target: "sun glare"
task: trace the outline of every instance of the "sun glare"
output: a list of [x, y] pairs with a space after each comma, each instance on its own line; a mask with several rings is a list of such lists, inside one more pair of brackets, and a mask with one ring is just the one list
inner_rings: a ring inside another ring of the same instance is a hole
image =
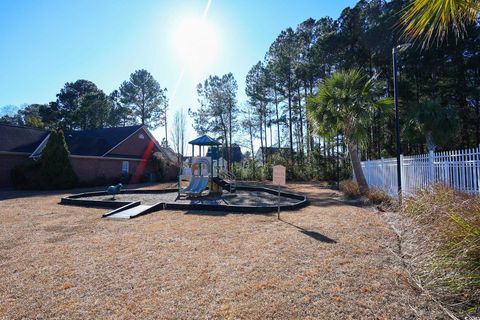
[[217, 58], [219, 46], [219, 39], [215, 28], [207, 19], [203, 19], [199, 17], [187, 17], [179, 21], [174, 30], [173, 39], [175, 49], [180, 61], [193, 71], [198, 71], [215, 60]]

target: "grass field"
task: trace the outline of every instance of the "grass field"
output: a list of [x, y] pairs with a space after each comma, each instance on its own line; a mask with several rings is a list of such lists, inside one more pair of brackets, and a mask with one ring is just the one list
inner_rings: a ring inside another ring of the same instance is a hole
[[283, 213], [281, 222], [273, 215], [231, 214], [208, 212], [161, 211], [128, 221], [116, 221], [100, 218], [106, 210], [57, 205], [62, 193], [30, 194], [26, 193], [4, 194], [0, 206], [0, 318], [91, 318], [143, 318], [235, 318], [254, 319], [258, 318], [389, 319], [427, 319], [444, 317], [436, 305], [410, 285], [408, 276], [398, 255], [398, 239], [382, 216], [372, 210], [353, 207], [331, 199], [333, 191], [310, 184], [291, 185], [291, 191], [306, 193], [312, 202], [310, 206], [295, 212]]

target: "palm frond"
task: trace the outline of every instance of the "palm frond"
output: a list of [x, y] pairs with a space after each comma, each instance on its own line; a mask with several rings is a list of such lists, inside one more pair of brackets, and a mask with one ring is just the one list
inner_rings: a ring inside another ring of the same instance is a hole
[[318, 93], [310, 98], [307, 103], [307, 115], [315, 130], [318, 134], [332, 136], [337, 135], [339, 131], [346, 130], [351, 133], [351, 138], [355, 139], [358, 144], [364, 141], [367, 136], [368, 128], [371, 124], [375, 110], [381, 109], [387, 107], [391, 108], [392, 102], [392, 98], [381, 99], [377, 98], [382, 94], [378, 89], [379, 87], [375, 79], [370, 79], [360, 70], [354, 69], [337, 72], [327, 78], [320, 84]]
[[423, 48], [429, 47], [435, 42], [439, 44], [446, 39], [450, 30], [453, 31], [457, 38], [461, 38], [465, 35], [466, 27], [466, 23], [474, 23], [480, 12], [480, 2], [477, 0], [414, 0], [406, 9], [401, 18], [401, 22], [404, 27], [404, 38], [412, 42], [420, 42]]

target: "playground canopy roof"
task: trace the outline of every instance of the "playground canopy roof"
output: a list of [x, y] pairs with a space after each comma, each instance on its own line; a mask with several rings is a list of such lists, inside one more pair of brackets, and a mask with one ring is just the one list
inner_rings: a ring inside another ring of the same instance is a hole
[[206, 146], [221, 145], [221, 143], [216, 140], [212, 138], [207, 135], [203, 135], [203, 136], [197, 138], [189, 142], [189, 144], [202, 146]]

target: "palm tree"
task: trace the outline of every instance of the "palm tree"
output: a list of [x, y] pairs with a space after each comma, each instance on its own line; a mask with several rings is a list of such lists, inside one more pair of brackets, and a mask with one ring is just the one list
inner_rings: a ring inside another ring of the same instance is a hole
[[365, 194], [368, 190], [368, 186], [361, 165], [359, 151], [359, 145], [365, 141], [368, 136], [368, 128], [372, 121], [375, 109], [381, 107], [392, 106], [392, 98], [378, 99], [379, 93], [375, 78], [368, 79], [359, 69], [350, 70], [337, 72], [322, 82], [319, 87], [319, 92], [308, 100], [307, 109], [309, 119], [313, 125], [316, 132], [321, 135], [334, 136], [341, 132], [343, 132], [352, 163], [354, 174], [360, 189], [361, 193]]
[[448, 35], [449, 30], [452, 30], [457, 38], [463, 37], [465, 33], [465, 23], [475, 23], [480, 12], [480, 1], [476, 0], [413, 0], [406, 8], [405, 12], [401, 15], [401, 22], [404, 26], [404, 37], [411, 41], [420, 41], [423, 48], [429, 47], [434, 41], [438, 44], [442, 42]]

